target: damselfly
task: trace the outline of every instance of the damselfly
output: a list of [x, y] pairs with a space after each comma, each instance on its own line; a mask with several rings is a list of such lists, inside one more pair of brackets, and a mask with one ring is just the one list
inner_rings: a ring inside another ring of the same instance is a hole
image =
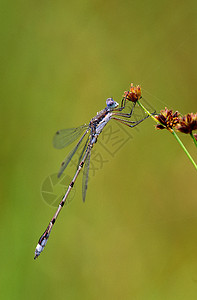
[[[106, 125], [111, 119], [115, 120], [129, 127], [133, 128], [147, 118], [148, 116], [142, 118], [134, 121], [129, 120], [133, 113], [136, 106], [136, 102], [131, 102], [133, 97], [140, 98], [141, 96], [141, 89], [139, 86], [135, 87], [131, 86], [131, 90], [125, 93], [125, 94], [121, 102], [120, 108], [118, 103], [111, 98], [108, 98], [106, 101], [107, 106], [104, 109], [97, 113], [97, 115], [91, 119], [88, 125], [83, 125], [77, 128], [66, 129], [58, 131], [56, 133], [53, 140], [54, 147], [60, 149], [65, 147], [69, 145], [82, 135], [78, 142], [72, 151], [71, 151], [63, 162], [59, 171], [58, 176], [59, 177], [67, 167], [73, 156], [76, 153], [85, 137], [86, 137], [86, 140], [79, 157], [77, 170], [68, 188], [47, 228], [39, 240], [35, 252], [34, 260], [38, 257], [43, 250], [47, 242], [52, 229], [57, 218], [61, 210], [64, 205], [69, 194], [72, 189], [77, 178], [83, 166], [84, 168], [82, 183], [82, 193], [83, 201], [85, 201], [88, 183], [89, 168], [90, 162], [91, 150], [96, 142], [99, 136], [103, 129]], [[129, 112], [123, 112], [126, 108], [128, 102], [132, 103]]]

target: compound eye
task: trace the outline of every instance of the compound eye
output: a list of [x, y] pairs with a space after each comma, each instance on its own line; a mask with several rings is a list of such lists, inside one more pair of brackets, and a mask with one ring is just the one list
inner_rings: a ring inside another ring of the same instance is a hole
[[107, 106], [109, 107], [113, 107], [114, 102], [113, 98], [108, 98], [106, 101]]
[[110, 108], [114, 108], [118, 106], [118, 103], [117, 102], [112, 99], [114, 98], [108, 98], [106, 101], [107, 107]]

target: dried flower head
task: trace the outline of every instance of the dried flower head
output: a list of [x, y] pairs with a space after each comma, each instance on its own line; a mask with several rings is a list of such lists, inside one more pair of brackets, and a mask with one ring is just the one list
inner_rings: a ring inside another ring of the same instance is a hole
[[161, 124], [157, 124], [156, 127], [158, 129], [163, 129], [165, 128], [171, 131], [173, 127], [177, 126], [176, 125], [179, 121], [179, 113], [177, 110], [174, 114], [173, 111], [166, 108], [164, 109], [166, 110], [161, 110], [160, 114], [155, 116], [155, 117], [160, 123]]
[[188, 114], [180, 118], [179, 122], [176, 127], [177, 130], [183, 133], [187, 134], [192, 132], [192, 131], [197, 129], [197, 112], [196, 114], [192, 113]]
[[131, 83], [131, 87], [129, 91], [125, 91], [124, 94], [125, 99], [130, 101], [135, 102], [141, 98], [141, 88], [138, 84], [138, 86], [133, 86], [133, 83]]

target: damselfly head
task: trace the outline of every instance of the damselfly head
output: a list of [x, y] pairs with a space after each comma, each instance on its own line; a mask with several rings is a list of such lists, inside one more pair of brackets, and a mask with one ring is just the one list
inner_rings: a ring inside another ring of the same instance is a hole
[[108, 98], [106, 101], [107, 107], [110, 108], [115, 108], [119, 105], [115, 100], [114, 102], [113, 98]]

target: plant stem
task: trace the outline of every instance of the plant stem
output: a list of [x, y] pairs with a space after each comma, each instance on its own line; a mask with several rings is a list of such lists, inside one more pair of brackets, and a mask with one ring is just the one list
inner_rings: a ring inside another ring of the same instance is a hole
[[[180, 139], [173, 129], [172, 128], [172, 132], [171, 130], [167, 130], [172, 133], [184, 151], [196, 169], [197, 171], [197, 166], [195, 162], [189, 153]], [[161, 123], [144, 107], [139, 101], [140, 100], [137, 100], [138, 105], [157, 123]], [[194, 137], [192, 133], [190, 134], [193, 139], [196, 146], [197, 146], [197, 142]], [[161, 125], [163, 125], [162, 123]]]
[[197, 147], [197, 142], [192, 132], [191, 131], [190, 135], [192, 138], [196, 147]]
[[137, 100], [138, 105], [152, 118], [155, 122], [160, 123], [147, 109], [138, 101], [140, 100]]
[[173, 129], [172, 129], [171, 133], [172, 133], [182, 148], [192, 163], [196, 169], [197, 171], [197, 166], [195, 162], [189, 153], [180, 139]]

